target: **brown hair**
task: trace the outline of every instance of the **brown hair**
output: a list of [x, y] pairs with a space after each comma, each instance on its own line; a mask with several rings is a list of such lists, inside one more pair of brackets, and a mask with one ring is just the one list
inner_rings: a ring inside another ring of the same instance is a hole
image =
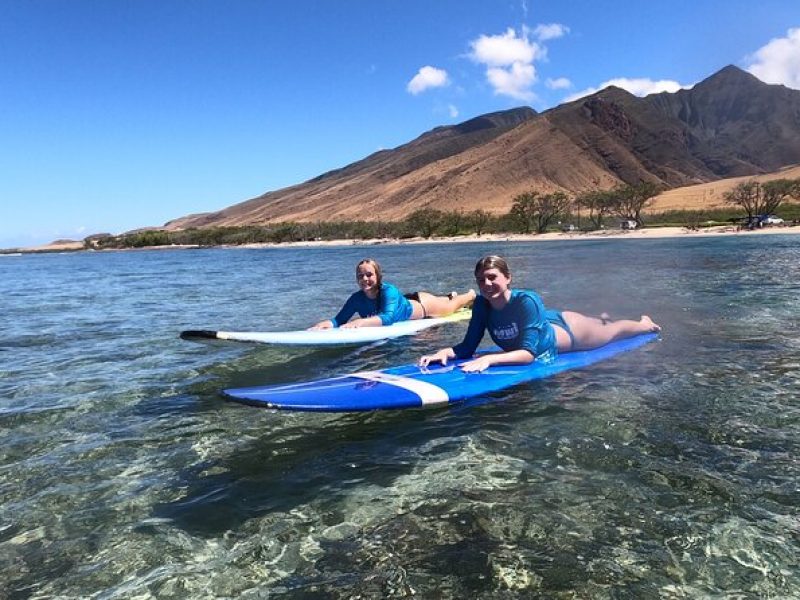
[[376, 275], [378, 286], [380, 287], [382, 283], [382, 270], [380, 265], [375, 259], [369, 258], [365, 258], [358, 263], [356, 267], [356, 275], [358, 275], [358, 268], [363, 265], [367, 264], [371, 266], [374, 270]]
[[496, 255], [489, 255], [480, 259], [476, 264], [474, 272], [475, 277], [478, 277], [483, 271], [494, 268], [498, 269], [504, 276], [510, 279], [511, 277], [510, 270], [507, 261], [501, 257]]

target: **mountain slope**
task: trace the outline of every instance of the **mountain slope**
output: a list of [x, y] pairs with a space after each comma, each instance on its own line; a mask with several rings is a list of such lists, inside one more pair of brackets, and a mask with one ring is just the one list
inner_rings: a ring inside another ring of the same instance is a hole
[[456, 126], [439, 127], [398, 148], [379, 152], [362, 160], [295, 186], [271, 192], [214, 213], [187, 216], [168, 223], [166, 229], [223, 225], [261, 224], [284, 221], [397, 220], [420, 208], [508, 211], [516, 194], [530, 190], [573, 193], [648, 180], [670, 188], [774, 171], [785, 165], [800, 163], [800, 92], [780, 86], [765, 84], [738, 68], [729, 66], [688, 90], [637, 97], [619, 88], [609, 87], [593, 95], [538, 114], [526, 107], [481, 116]]

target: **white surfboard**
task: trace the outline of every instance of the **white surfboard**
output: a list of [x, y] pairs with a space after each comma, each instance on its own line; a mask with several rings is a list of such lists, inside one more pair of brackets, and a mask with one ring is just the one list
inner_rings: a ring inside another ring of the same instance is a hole
[[248, 332], [201, 330], [187, 330], [180, 333], [182, 339], [200, 342], [223, 341], [283, 345], [355, 345], [415, 334], [423, 330], [440, 325], [470, 319], [471, 310], [465, 309], [444, 317], [403, 321], [387, 326], [352, 328], [336, 328], [320, 330], [304, 330], [265, 332]]

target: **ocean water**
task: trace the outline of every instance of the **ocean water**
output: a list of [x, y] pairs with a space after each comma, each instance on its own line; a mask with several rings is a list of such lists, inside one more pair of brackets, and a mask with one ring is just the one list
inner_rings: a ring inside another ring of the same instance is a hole
[[[325, 248], [163, 250], [0, 257], [0, 598], [568, 598], [800, 598], [800, 235], [705, 239], [483, 243]], [[536, 289], [550, 306], [618, 317], [649, 314], [664, 327], [662, 341], [591, 367], [509, 389], [469, 405], [431, 410], [336, 414], [274, 412], [225, 402], [218, 391], [227, 387], [303, 380], [412, 362], [422, 353], [460, 340], [467, 325], [456, 323], [409, 338], [357, 348], [314, 349], [243, 346], [214, 347], [182, 341], [177, 333], [188, 328], [261, 330], [301, 328], [333, 313], [355, 287], [353, 269], [358, 259], [372, 255], [383, 263], [386, 279], [405, 289], [444, 292], [470, 288], [473, 263], [487, 252], [508, 257], [516, 286]]]

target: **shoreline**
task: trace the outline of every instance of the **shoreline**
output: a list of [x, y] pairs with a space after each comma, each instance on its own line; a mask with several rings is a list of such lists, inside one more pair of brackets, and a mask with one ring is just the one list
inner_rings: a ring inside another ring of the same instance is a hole
[[773, 226], [751, 230], [738, 230], [732, 226], [717, 226], [696, 230], [690, 230], [685, 227], [659, 227], [630, 230], [609, 229], [589, 232], [552, 232], [541, 234], [490, 234], [424, 238], [420, 237], [403, 239], [397, 238], [380, 238], [349, 240], [313, 240], [292, 242], [210, 246], [188, 245], [152, 246], [137, 248], [86, 249], [82, 241], [64, 242], [25, 248], [11, 248], [6, 251], [0, 251], [0, 255], [41, 254], [67, 252], [91, 252], [157, 250], [173, 250], [207, 248], [271, 248], [336, 247], [454, 243], [517, 242], [532, 242], [592, 240], [647, 239], [678, 239], [704, 237], [716, 237], [791, 234], [800, 234], [800, 224], [790, 226]]
[[551, 232], [543, 234], [490, 234], [424, 238], [420, 237], [404, 239], [394, 238], [384, 238], [357, 240], [327, 240], [277, 243], [257, 243], [234, 246], [223, 246], [231, 248], [269, 248], [292, 247], [341, 247], [387, 245], [403, 245], [453, 243], [516, 242], [538, 242], [584, 240], [657, 239], [678, 239], [704, 237], [716, 237], [791, 234], [800, 234], [800, 225], [794, 226], [771, 227], [753, 230], [738, 230], [730, 226], [720, 226], [697, 230], [689, 230], [684, 227], [669, 227], [647, 228], [636, 230], [606, 230], [587, 232]]

